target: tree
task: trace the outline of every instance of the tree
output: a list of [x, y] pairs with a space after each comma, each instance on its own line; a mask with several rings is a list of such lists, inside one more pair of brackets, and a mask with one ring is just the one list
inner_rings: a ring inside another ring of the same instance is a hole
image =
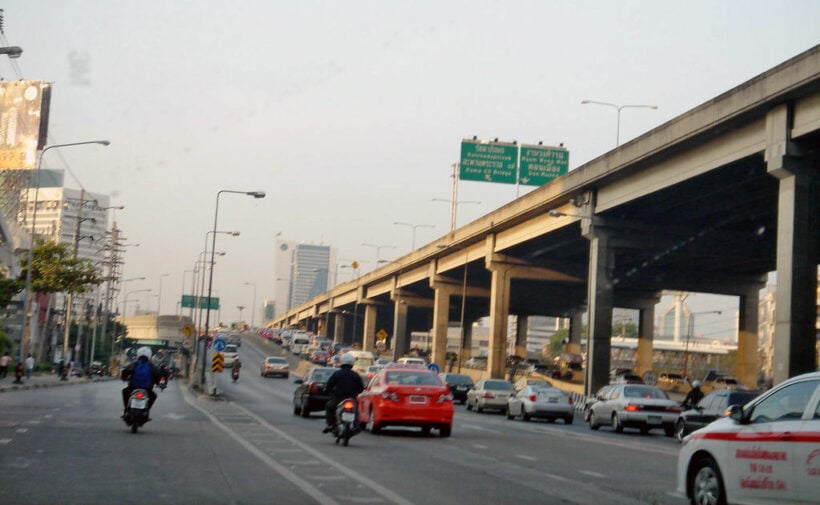
[[[95, 268], [91, 260], [84, 258], [76, 258], [71, 249], [71, 245], [66, 243], [46, 242], [41, 239], [36, 239], [31, 251], [31, 288], [27, 295], [27, 306], [30, 306], [33, 293], [55, 293], [59, 292], [74, 293], [83, 293], [90, 287], [100, 284], [103, 280]], [[19, 281], [24, 281], [29, 274], [29, 263], [27, 256], [20, 260], [21, 268]], [[21, 346], [21, 354], [28, 352], [29, 332], [29, 325], [25, 324]]]

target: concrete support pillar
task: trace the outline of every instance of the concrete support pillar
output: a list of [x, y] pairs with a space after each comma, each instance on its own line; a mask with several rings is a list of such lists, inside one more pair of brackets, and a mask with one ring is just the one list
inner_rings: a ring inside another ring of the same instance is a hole
[[528, 323], [529, 316], [525, 315], [518, 315], [517, 318], [515, 342], [515, 355], [527, 359], [527, 345]]
[[465, 321], [464, 326], [462, 329], [463, 333], [461, 347], [462, 345], [460, 360], [462, 363], [468, 359], [472, 356], [472, 327], [473, 329], [472, 321]]
[[490, 315], [489, 313], [490, 327], [488, 361], [488, 371], [491, 378], [504, 378], [506, 369], [507, 329], [507, 324], [509, 312], [510, 290], [510, 278], [508, 274], [508, 269], [500, 265], [491, 269]]
[[590, 241], [588, 291], [589, 322], [588, 329], [588, 353], [585, 385], [584, 390], [587, 396], [594, 394], [599, 388], [609, 383], [609, 373], [611, 358], [611, 342], [613, 306], [614, 295], [612, 281], [612, 275], [614, 264], [614, 256], [609, 247], [609, 238], [607, 233], [599, 229], [590, 229], [587, 237]]
[[333, 339], [334, 343], [340, 343], [344, 342], [344, 324], [345, 320], [344, 315], [340, 312], [334, 314], [334, 318]]
[[362, 350], [373, 352], [375, 349], [375, 339], [377, 315], [378, 311], [377, 306], [373, 304], [365, 305], [362, 343]]
[[639, 313], [638, 338], [636, 362], [637, 374], [642, 375], [646, 372], [653, 370], [653, 347], [654, 325], [655, 313], [653, 304], [640, 308]]
[[394, 301], [394, 309], [393, 340], [392, 344], [394, 361], [406, 354], [409, 348], [409, 335], [407, 331], [407, 319], [408, 307], [405, 301], [398, 299]]
[[751, 289], [740, 297], [740, 309], [737, 357], [737, 379], [751, 389], [757, 388], [758, 371], [760, 366], [758, 346], [759, 316], [759, 289]]
[[446, 286], [437, 286], [434, 291], [433, 324], [433, 337], [431, 362], [436, 363], [442, 371], [446, 369], [446, 361], [445, 357], [446, 353], [448, 329], [449, 325], [449, 313], [450, 297], [453, 292], [453, 288]]
[[816, 334], [817, 266], [813, 259], [817, 257], [820, 240], [817, 228], [817, 215], [819, 211], [812, 195], [812, 181], [818, 177], [818, 167], [811, 166], [812, 158], [800, 156], [800, 147], [789, 138], [793, 112], [790, 104], [784, 104], [769, 111], [767, 118], [767, 142], [765, 156], [768, 172], [779, 180], [777, 227], [777, 286], [775, 316], [773, 366], [774, 384], [796, 375], [816, 370], [817, 366], [816, 346]]
[[574, 354], [581, 354], [581, 343], [583, 335], [583, 312], [579, 311], [573, 311], [570, 316], [569, 337], [569, 342], [567, 345], [567, 352]]

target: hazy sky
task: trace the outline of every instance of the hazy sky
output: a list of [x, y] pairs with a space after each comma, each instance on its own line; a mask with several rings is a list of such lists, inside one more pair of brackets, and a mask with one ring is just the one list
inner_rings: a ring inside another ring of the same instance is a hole
[[[411, 250], [412, 229], [392, 224], [396, 221], [436, 226], [417, 229], [417, 247], [429, 243], [449, 230], [449, 204], [430, 200], [451, 198], [451, 164], [458, 161], [461, 138], [470, 137], [567, 146], [573, 169], [615, 147], [616, 113], [614, 108], [579, 103], [584, 99], [623, 104], [655, 104], [659, 109], [624, 109], [621, 116], [621, 142], [627, 141], [736, 86], [820, 42], [820, 1], [598, 1], [230, 1], [4, 0], [7, 43], [24, 48], [16, 70], [0, 56], [0, 76], [7, 80], [29, 79], [53, 82], [49, 144], [109, 138], [111, 147], [77, 147], [47, 152], [44, 167], [71, 169], [66, 185], [112, 195], [112, 205], [126, 205], [115, 217], [128, 240], [142, 245], [127, 251], [124, 277], [147, 277], [127, 289], [158, 288], [162, 273], [162, 313], [175, 313], [185, 270], [191, 270], [212, 226], [218, 190], [266, 191], [265, 200], [224, 193], [220, 199], [219, 230], [240, 230], [240, 237], [218, 236], [217, 249], [228, 253], [218, 259], [213, 285], [223, 304], [222, 321], [237, 319], [236, 305], [251, 306], [255, 283], [258, 305], [274, 294], [273, 244], [278, 233], [285, 239], [336, 246], [339, 258], [363, 262], [365, 270], [375, 267], [376, 251], [361, 243], [396, 246], [381, 251], [382, 258], [393, 259]], [[465, 224], [516, 198], [516, 186], [462, 181], [458, 200], [483, 202], [459, 205], [458, 225]], [[156, 304], [156, 297], [145, 297], [142, 304]]]

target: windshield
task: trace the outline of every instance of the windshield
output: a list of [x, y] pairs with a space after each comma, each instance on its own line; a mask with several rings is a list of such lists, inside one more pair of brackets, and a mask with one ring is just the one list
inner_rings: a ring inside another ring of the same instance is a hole
[[492, 390], [513, 391], [513, 385], [508, 382], [504, 381], [486, 381], [484, 384], [484, 389]]
[[432, 373], [402, 372], [388, 372], [385, 379], [388, 384], [407, 385], [421, 385], [436, 386], [441, 385], [436, 375]]

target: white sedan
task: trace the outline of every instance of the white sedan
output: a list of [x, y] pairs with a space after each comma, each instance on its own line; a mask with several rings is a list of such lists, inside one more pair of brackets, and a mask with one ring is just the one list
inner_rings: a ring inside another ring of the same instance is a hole
[[574, 409], [573, 402], [570, 396], [557, 388], [537, 386], [526, 386], [508, 400], [506, 413], [507, 419], [513, 419], [519, 415], [525, 422], [534, 417], [545, 418], [551, 423], [558, 419], [563, 419], [565, 424], [571, 424], [574, 416]]
[[729, 410], [730, 414], [685, 437], [678, 459], [677, 493], [688, 497], [693, 504], [715, 505], [722, 504], [820, 504], [820, 371], [791, 378], [742, 407], [733, 405]]

